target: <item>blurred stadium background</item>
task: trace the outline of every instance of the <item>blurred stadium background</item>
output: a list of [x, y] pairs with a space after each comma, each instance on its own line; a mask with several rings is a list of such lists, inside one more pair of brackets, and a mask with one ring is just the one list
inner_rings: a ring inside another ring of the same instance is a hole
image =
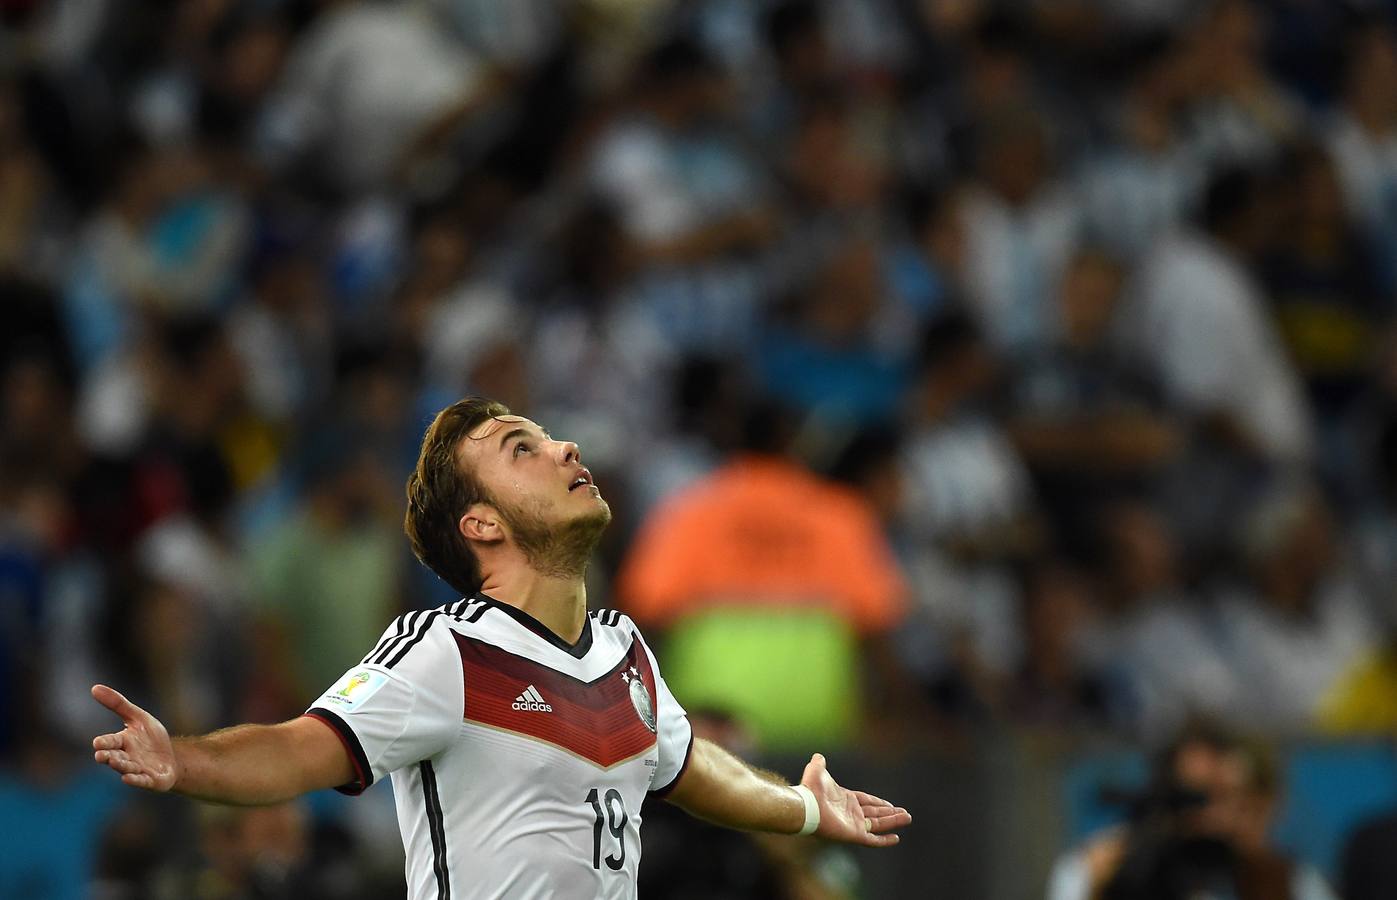
[[452, 599], [412, 558], [401, 532], [402, 486], [431, 413], [464, 393], [492, 395], [580, 444], [617, 516], [592, 572], [594, 604], [624, 608], [661, 642], [669, 681], [710, 733], [797, 776], [797, 751], [826, 750], [836, 774], [911, 807], [918, 819], [898, 851], [864, 856], [713, 832], [649, 809], [642, 897], [1043, 897], [1079, 842], [1120, 815], [1101, 788], [1140, 789], [1150, 754], [1201, 717], [1248, 740], [1247, 823], [1257, 841], [1359, 899], [1378, 859], [1396, 859], [1397, 736], [1397, 4], [1383, 0], [183, 0], [0, 0], [0, 897], [15, 898], [400, 897], [401, 849], [386, 785], [355, 802], [329, 794], [267, 811], [219, 809], [127, 791], [88, 761], [88, 740], [111, 725], [86, 688], [108, 680], [183, 733], [295, 715], [403, 610]]

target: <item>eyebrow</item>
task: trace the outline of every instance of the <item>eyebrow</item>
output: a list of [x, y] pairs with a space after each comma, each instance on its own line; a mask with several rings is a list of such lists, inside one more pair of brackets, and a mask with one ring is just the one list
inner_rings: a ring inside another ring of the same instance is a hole
[[520, 437], [528, 437], [528, 432], [525, 428], [519, 427], [508, 431], [502, 437], [499, 445], [499, 449], [503, 450], [504, 446], [513, 438]]
[[[503, 450], [508, 441], [514, 438], [529, 436], [529, 431], [525, 428], [521, 427], [517, 427], [505, 433], [501, 438], [498, 449]], [[545, 430], [541, 430], [544, 439], [551, 439], [551, 435]]]

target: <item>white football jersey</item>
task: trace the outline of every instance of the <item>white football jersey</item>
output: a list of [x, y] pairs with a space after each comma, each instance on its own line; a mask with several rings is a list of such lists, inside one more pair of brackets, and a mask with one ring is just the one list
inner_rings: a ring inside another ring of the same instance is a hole
[[590, 613], [577, 644], [570, 646], [526, 613], [481, 594], [438, 608], [397, 618], [371, 653], [318, 699], [306, 714], [325, 722], [338, 734], [355, 764], [356, 780], [338, 789], [353, 794], [391, 773], [405, 850], [408, 896], [414, 900], [488, 898], [580, 900], [635, 897], [640, 849], [641, 806], [648, 792], [666, 792], [681, 776], [693, 744], [687, 715], [668, 690], [653, 656], [628, 616], [608, 609]]

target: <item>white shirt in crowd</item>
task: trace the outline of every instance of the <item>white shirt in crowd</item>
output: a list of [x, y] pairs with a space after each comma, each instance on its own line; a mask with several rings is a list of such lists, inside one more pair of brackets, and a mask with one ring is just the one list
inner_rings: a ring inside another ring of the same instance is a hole
[[1309, 458], [1312, 446], [1311, 421], [1298, 379], [1287, 358], [1283, 344], [1267, 314], [1263, 293], [1243, 265], [1218, 244], [1199, 234], [1181, 233], [1165, 239], [1145, 261], [1126, 315], [1129, 350], [1151, 368], [1173, 403], [1182, 410], [1199, 415], [1226, 412], [1266, 457], [1279, 462], [1298, 462]]
[[1081, 211], [1073, 195], [1058, 185], [1044, 188], [1024, 206], [1017, 209], [987, 190], [970, 191], [961, 209], [966, 241], [966, 276], [970, 306], [991, 345], [1004, 352], [1044, 346], [1057, 334], [1056, 296], [1061, 277], [1077, 247], [1082, 223]]
[[454, 109], [466, 103], [480, 89], [484, 74], [474, 58], [426, 11], [380, 4], [351, 4], [321, 15], [298, 43], [288, 61], [278, 89], [266, 111], [262, 137], [263, 151], [275, 165], [313, 152], [327, 165], [329, 173], [340, 186], [357, 190], [373, 189], [391, 175], [414, 140]]
[[1350, 116], [1340, 113], [1331, 126], [1327, 141], [1329, 151], [1334, 161], [1350, 212], [1368, 228], [1397, 228], [1397, 130], [1378, 135], [1372, 134]]
[[933, 427], [919, 429], [910, 436], [900, 462], [907, 488], [906, 515], [909, 525], [917, 535], [932, 540], [981, 535], [1013, 525], [1030, 512], [1033, 499], [1028, 472], [1007, 435], [991, 418], [966, 414]]
[[1220, 609], [1226, 652], [1236, 665], [1241, 693], [1238, 713], [1248, 719], [1251, 726], [1271, 732], [1295, 734], [1312, 731], [1320, 706], [1347, 673], [1375, 648], [1375, 637], [1380, 634], [1369, 613], [1358, 585], [1348, 578], [1334, 577], [1318, 587], [1313, 614], [1302, 616], [1287, 615], [1266, 604], [1262, 598], [1239, 591], [1224, 597]]
[[1167, 593], [1141, 598], [1133, 609], [1093, 626], [1088, 646], [1096, 663], [1123, 681], [1133, 706], [1133, 726], [1146, 738], [1167, 738], [1194, 716], [1204, 714], [1225, 718], [1235, 713], [1239, 690], [1236, 673], [1224, 653], [1215, 629], [1211, 628], [1202, 611], [1188, 597]]
[[1126, 259], [1135, 260], [1143, 255], [1163, 236], [1177, 229], [1192, 209], [1203, 187], [1206, 171], [1195, 155], [1182, 145], [1157, 153], [1125, 148], [1101, 155], [1085, 164], [1077, 184], [1083, 204], [1087, 232], [1090, 238]]

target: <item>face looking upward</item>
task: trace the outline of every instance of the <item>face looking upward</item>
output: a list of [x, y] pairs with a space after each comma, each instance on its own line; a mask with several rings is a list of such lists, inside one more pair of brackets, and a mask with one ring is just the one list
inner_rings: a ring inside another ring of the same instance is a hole
[[489, 498], [470, 507], [459, 520], [458, 527], [467, 540], [487, 544], [514, 542], [535, 569], [557, 576], [581, 575], [591, 550], [611, 517], [611, 511], [581, 460], [580, 451], [575, 442], [555, 440], [537, 424], [520, 416], [507, 415], [485, 421], [470, 433], [458, 449], [460, 462], [474, 471]]

